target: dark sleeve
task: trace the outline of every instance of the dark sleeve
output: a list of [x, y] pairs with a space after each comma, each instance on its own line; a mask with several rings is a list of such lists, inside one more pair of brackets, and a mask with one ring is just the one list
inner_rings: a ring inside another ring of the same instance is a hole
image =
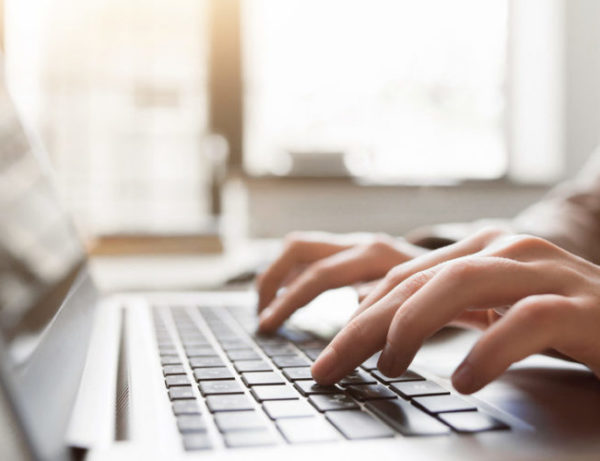
[[561, 184], [554, 189], [543, 199], [525, 210], [514, 219], [512, 224], [516, 231], [540, 236], [553, 242], [569, 251], [595, 263], [600, 263], [600, 150], [598, 150], [587, 163], [580, 173], [574, 180]]
[[600, 265], [600, 149], [595, 152], [577, 177], [571, 181], [565, 182], [552, 189], [543, 199], [529, 207], [512, 219], [503, 220], [485, 219], [467, 223], [453, 223], [420, 228], [408, 233], [406, 238], [412, 243], [433, 249], [452, 243], [488, 226], [502, 227], [511, 232], [525, 233], [542, 237], [575, 254]]

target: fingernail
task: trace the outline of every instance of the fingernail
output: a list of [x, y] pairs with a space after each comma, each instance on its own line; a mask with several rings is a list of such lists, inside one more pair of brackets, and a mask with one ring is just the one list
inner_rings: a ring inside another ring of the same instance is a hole
[[267, 330], [269, 326], [268, 324], [274, 312], [273, 308], [269, 307], [266, 307], [260, 314], [258, 318], [259, 324], [259, 329], [262, 330]]
[[335, 373], [338, 362], [336, 353], [334, 349], [328, 346], [319, 356], [311, 368], [311, 372], [316, 381], [325, 384], [329, 384], [329, 380]]
[[261, 312], [259, 315], [259, 320], [262, 321], [263, 319], [267, 318], [271, 315], [272, 311], [272, 308], [270, 307], [265, 307]]
[[452, 381], [454, 386], [459, 392], [464, 393], [469, 393], [473, 387], [475, 383], [471, 365], [465, 360], [459, 365], [452, 377]]

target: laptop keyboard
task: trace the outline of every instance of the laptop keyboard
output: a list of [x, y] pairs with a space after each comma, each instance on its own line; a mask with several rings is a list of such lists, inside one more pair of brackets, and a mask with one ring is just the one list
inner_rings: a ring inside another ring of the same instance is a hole
[[263, 336], [255, 334], [256, 318], [249, 310], [243, 308], [179, 307], [154, 308], [154, 325], [165, 385], [185, 450], [204, 450], [224, 446], [230, 448], [333, 441], [345, 439], [358, 440], [407, 436], [443, 436], [453, 433], [461, 434], [506, 429], [508, 425], [479, 409], [469, 401], [411, 370], [396, 378], [388, 378], [377, 370], [377, 354], [366, 361], [351, 374], [332, 386], [321, 386], [312, 380], [309, 367], [327, 344], [305, 333], [282, 328], [276, 336]]

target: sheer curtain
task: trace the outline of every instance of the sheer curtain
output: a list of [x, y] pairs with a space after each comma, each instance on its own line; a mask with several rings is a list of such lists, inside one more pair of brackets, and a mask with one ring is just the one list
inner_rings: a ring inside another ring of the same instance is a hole
[[191, 232], [203, 222], [210, 205], [208, 194], [208, 166], [201, 154], [201, 142], [207, 128], [206, 57], [206, 0], [85, 0], [6, 0], [6, 38], [7, 72], [10, 89], [26, 121], [42, 137], [56, 170], [61, 195], [85, 230], [92, 233], [131, 232]]

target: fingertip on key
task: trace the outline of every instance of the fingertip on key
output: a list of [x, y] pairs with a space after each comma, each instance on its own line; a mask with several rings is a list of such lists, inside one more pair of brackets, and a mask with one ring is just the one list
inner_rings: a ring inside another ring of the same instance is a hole
[[258, 321], [260, 322], [258, 326], [259, 332], [266, 333], [272, 332], [274, 330], [273, 319], [273, 315], [275, 312], [272, 307], [265, 307], [259, 315]]
[[320, 384], [325, 385], [329, 385], [335, 383], [335, 374], [338, 363], [338, 358], [335, 349], [329, 346], [324, 350], [311, 367], [311, 373], [314, 379]]

